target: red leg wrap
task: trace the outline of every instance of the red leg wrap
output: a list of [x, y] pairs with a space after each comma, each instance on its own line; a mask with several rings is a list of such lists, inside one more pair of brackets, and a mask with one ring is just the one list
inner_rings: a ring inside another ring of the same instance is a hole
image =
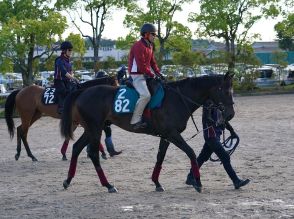
[[103, 187], [104, 186], [105, 186], [109, 184], [102, 169], [103, 168], [98, 167], [100, 168], [96, 168], [96, 171], [99, 177], [100, 181]]
[[75, 175], [77, 163], [77, 158], [71, 158], [70, 166], [69, 170], [68, 175], [69, 178], [73, 178]]
[[61, 149], [61, 154], [64, 155], [65, 155], [68, 147], [69, 141], [64, 141], [64, 142]]
[[100, 142], [99, 146], [99, 150], [102, 154], [104, 152], [104, 148], [102, 144]]
[[191, 160], [191, 165], [193, 174], [195, 178], [196, 179], [200, 179], [200, 175], [199, 168], [197, 162]]

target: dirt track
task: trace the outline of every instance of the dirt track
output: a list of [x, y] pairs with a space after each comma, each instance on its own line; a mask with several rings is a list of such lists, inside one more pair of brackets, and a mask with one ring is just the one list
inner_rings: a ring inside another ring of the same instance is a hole
[[[33, 163], [23, 148], [19, 161], [14, 161], [16, 139], [10, 142], [4, 119], [0, 120], [0, 218], [101, 218], [242, 218], [294, 218], [294, 176], [293, 172], [294, 160], [294, 142], [293, 138], [294, 130], [294, 95], [275, 95], [277, 96], [236, 97], [236, 116], [231, 123], [241, 138], [240, 146], [232, 157], [232, 163], [241, 177], [249, 177], [252, 183], [238, 191], [234, 190], [232, 184], [219, 163], [207, 162], [201, 169], [203, 188], [203, 193], [199, 194], [192, 188], [184, 184], [189, 165], [189, 159], [178, 149], [171, 144], [167, 154], [160, 177], [160, 181], [167, 191], [163, 193], [154, 192], [154, 186], [150, 178], [155, 163], [159, 139], [151, 136], [129, 133], [113, 126], [113, 139], [117, 149], [123, 149], [123, 154], [117, 157], [102, 161], [102, 166], [110, 182], [114, 184], [120, 192], [116, 194], [109, 194], [105, 188], [101, 186], [91, 161], [86, 158], [86, 153], [82, 152], [78, 164], [77, 174], [68, 190], [64, 190], [61, 183], [66, 177], [70, 161], [62, 162], [59, 150], [62, 140], [59, 134], [59, 121], [45, 116], [30, 128], [29, 141], [33, 153], [39, 161]], [[203, 143], [202, 135], [198, 136], [189, 142], [198, 155]], [[190, 120], [189, 125], [183, 136], [187, 138], [194, 134], [195, 130]], [[199, 125], [201, 109], [195, 115]], [[78, 130], [76, 137], [82, 131]], [[71, 147], [68, 154], [70, 158]], [[17, 125], [19, 120], [15, 119]]]

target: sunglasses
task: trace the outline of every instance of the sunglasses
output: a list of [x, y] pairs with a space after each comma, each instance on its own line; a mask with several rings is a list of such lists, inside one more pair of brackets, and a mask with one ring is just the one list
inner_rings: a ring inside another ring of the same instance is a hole
[[69, 49], [67, 50], [71, 52], [72, 50], [73, 49]]

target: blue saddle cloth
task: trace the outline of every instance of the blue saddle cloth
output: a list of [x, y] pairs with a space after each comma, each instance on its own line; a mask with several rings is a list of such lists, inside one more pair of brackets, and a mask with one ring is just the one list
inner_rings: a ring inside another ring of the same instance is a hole
[[[118, 114], [125, 113], [133, 113], [135, 108], [136, 103], [139, 98], [139, 94], [138, 93], [134, 88], [130, 88], [124, 85], [122, 87], [121, 85], [114, 99], [113, 110], [114, 112]], [[164, 97], [164, 90], [162, 86], [160, 85], [155, 92], [155, 93], [151, 98], [146, 108], [149, 109], [159, 108], [161, 105], [162, 101]]]

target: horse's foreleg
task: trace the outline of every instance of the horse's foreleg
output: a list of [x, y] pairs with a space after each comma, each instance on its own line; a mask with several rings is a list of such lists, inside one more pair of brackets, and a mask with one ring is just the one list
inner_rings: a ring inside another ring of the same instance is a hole
[[17, 149], [16, 147], [17, 152], [15, 156], [15, 160], [18, 160], [20, 156], [21, 150], [21, 133], [20, 135], [21, 131], [21, 126], [18, 126], [17, 129]]
[[[29, 114], [21, 115], [22, 120], [22, 124], [19, 130], [20, 130], [20, 136], [23, 142], [25, 148], [27, 152], [27, 154], [32, 160], [33, 161], [38, 161], [34, 155], [32, 153], [30, 149], [29, 145], [27, 141], [27, 137], [28, 131], [30, 126], [42, 116], [41, 112], [37, 111], [33, 112], [35, 113]], [[32, 118], [30, 119], [29, 115], [32, 115]]]
[[71, 181], [75, 175], [77, 163], [78, 157], [81, 152], [86, 145], [87, 145], [89, 141], [84, 132], [81, 137], [77, 140], [77, 142], [73, 144], [72, 155], [67, 179], [63, 182], [63, 185], [65, 189], [70, 185]]
[[191, 167], [196, 183], [193, 185], [195, 189], [199, 192], [201, 192], [202, 188], [202, 184], [201, 184], [199, 168], [198, 163], [197, 165], [196, 155], [193, 149], [189, 146], [178, 132], [174, 132], [169, 136], [168, 140], [178, 147], [180, 149], [185, 152], [190, 159], [191, 163]]
[[91, 159], [96, 171], [101, 183], [101, 185], [107, 187], [109, 193], [113, 193], [117, 192], [117, 189], [109, 183], [100, 164], [99, 155], [99, 149], [97, 146], [99, 143], [101, 138], [101, 134], [102, 130], [101, 130], [98, 135], [91, 135], [91, 139], [90, 146], [89, 155], [90, 159]]
[[157, 191], [161, 192], [165, 190], [164, 189], [159, 182], [159, 177], [162, 166], [162, 164], [164, 160], [166, 153], [167, 150], [170, 143], [162, 138], [161, 138], [159, 146], [159, 148], [157, 156], [157, 161], [154, 168], [152, 175], [152, 180], [155, 184], [156, 188], [156, 192]]

